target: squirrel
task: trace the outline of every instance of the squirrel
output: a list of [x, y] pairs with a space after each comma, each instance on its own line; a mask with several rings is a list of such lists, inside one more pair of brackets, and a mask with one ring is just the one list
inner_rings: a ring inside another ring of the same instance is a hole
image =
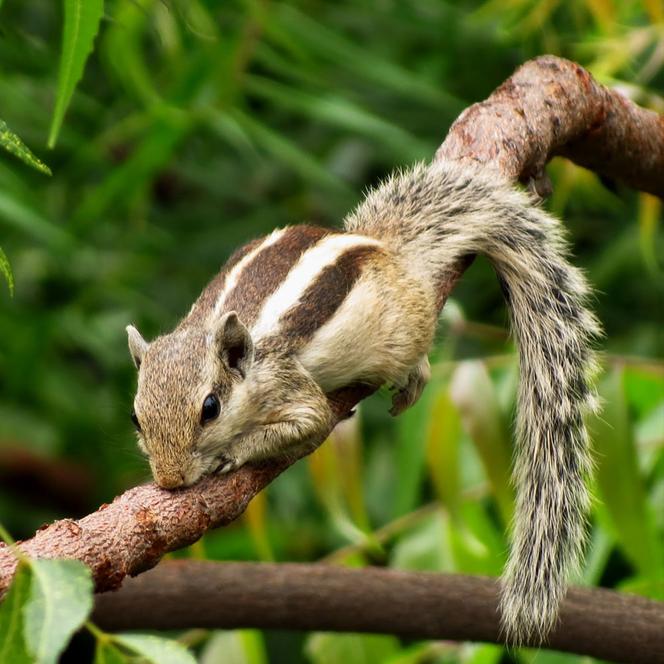
[[601, 329], [586, 304], [589, 289], [580, 271], [568, 263], [562, 223], [537, 206], [531, 196], [496, 175], [446, 160], [397, 172], [368, 194], [339, 231], [301, 225], [283, 228], [236, 251], [172, 332], [147, 343], [134, 326], [127, 326], [130, 353], [139, 372], [132, 419], [156, 481], [163, 488], [187, 487], [209, 472], [227, 472], [248, 462], [305, 450], [334, 423], [326, 395], [337, 388], [358, 383], [394, 386], [391, 411], [395, 416], [416, 402], [430, 377], [428, 355], [439, 319], [436, 287], [466, 255], [481, 254], [488, 258], [496, 272], [508, 306], [520, 364], [514, 471], [517, 499], [510, 556], [501, 581], [500, 611], [503, 630], [510, 642], [543, 641], [554, 626], [570, 572], [579, 566], [585, 539], [585, 514], [590, 500], [584, 479], [592, 469], [583, 414], [597, 406], [591, 382], [595, 366], [592, 346]]

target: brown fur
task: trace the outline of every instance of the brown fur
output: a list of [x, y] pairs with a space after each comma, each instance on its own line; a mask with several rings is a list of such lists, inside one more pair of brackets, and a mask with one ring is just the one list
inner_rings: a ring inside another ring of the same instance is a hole
[[256, 255], [244, 269], [238, 281], [227, 296], [224, 305], [224, 311], [236, 311], [245, 325], [249, 327], [255, 322], [261, 307], [266, 298], [274, 292], [303, 253], [322, 238], [330, 234], [330, 230], [304, 225], [289, 227], [276, 242]]

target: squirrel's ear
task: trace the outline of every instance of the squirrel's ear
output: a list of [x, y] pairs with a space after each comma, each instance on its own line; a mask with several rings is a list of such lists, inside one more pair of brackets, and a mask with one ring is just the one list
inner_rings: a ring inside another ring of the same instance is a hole
[[126, 329], [128, 336], [128, 344], [131, 356], [137, 369], [139, 368], [143, 357], [149, 346], [148, 342], [146, 342], [137, 329], [133, 325], [128, 325]]
[[253, 360], [254, 352], [254, 346], [249, 331], [239, 319], [236, 312], [232, 311], [224, 315], [219, 321], [215, 338], [219, 354], [229, 368], [238, 370], [244, 376]]

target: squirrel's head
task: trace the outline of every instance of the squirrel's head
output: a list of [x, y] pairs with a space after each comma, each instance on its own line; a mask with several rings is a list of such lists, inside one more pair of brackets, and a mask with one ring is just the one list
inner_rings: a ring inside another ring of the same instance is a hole
[[140, 447], [148, 457], [155, 481], [164, 489], [191, 485], [203, 475], [216, 469], [223, 460], [223, 444], [237, 432], [226, 411], [234, 387], [243, 381], [253, 361], [253, 345], [249, 332], [233, 311], [221, 317], [210, 330], [183, 326], [148, 343], [133, 325], [127, 327], [129, 349], [138, 371], [138, 385], [132, 418], [137, 430]]

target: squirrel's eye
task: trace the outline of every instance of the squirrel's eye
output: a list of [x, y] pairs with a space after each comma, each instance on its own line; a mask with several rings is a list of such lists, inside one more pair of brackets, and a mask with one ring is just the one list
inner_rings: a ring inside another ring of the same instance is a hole
[[137, 431], [141, 432], [141, 427], [137, 416], [134, 410], [132, 410], [131, 415], [131, 420], [133, 423]]
[[218, 417], [220, 410], [220, 404], [216, 394], [209, 394], [205, 399], [203, 405], [201, 415], [201, 423], [204, 424]]

